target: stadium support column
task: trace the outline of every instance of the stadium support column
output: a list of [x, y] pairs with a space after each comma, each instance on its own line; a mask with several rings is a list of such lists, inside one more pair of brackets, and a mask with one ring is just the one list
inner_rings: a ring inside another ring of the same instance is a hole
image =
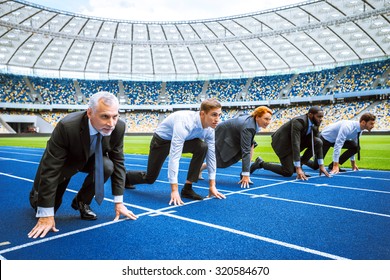
[[82, 104], [86, 102], [85, 97], [82, 93], [78, 82], [77, 79], [75, 79], [73, 80], [74, 86], [76, 91], [74, 96], [77, 103]]
[[209, 81], [207, 80], [206, 80], [203, 85], [202, 92], [199, 96], [199, 100], [197, 101], [201, 102], [209, 97], [207, 95], [207, 90], [209, 85]]

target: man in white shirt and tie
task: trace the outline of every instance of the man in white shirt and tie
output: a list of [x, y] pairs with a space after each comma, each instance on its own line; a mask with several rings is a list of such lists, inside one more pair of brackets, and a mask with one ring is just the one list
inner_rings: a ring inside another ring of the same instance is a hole
[[[347, 120], [342, 120], [325, 127], [321, 133], [320, 137], [323, 143], [324, 159], [330, 147], [334, 147], [332, 162], [329, 166], [330, 172], [332, 174], [336, 174], [345, 171], [339, 167], [344, 164], [350, 158], [352, 170], [357, 172], [358, 166], [356, 165], [355, 154], [359, 153], [360, 147], [359, 142], [358, 144], [359, 137], [364, 130], [371, 131], [375, 124], [376, 116], [370, 113], [365, 113], [361, 116], [359, 121]], [[316, 162], [310, 161], [306, 164], [315, 170], [319, 167]], [[341, 149], [346, 149], [342, 155], [341, 153]]]
[[[187, 110], [177, 111], [171, 114], [159, 124], [151, 140], [148, 160], [147, 171], [127, 171], [126, 176], [126, 188], [130, 189], [134, 189], [136, 184], [152, 184], [156, 181], [165, 160], [169, 154], [168, 171], [168, 179], [171, 186], [171, 199], [169, 204], [180, 205], [184, 204], [180, 196], [198, 201], [204, 199], [192, 189], [192, 183], [197, 182], [200, 169], [205, 158], [206, 159], [209, 176], [209, 196], [214, 196], [218, 198], [225, 198], [224, 195], [218, 192], [215, 181], [216, 173], [215, 142], [215, 129], [220, 120], [221, 112], [221, 104], [215, 99], [206, 99], [201, 104], [200, 111], [191, 111]], [[189, 167], [187, 178], [183, 188], [179, 195], [178, 186], [179, 163], [182, 153], [191, 153], [193, 154]]]

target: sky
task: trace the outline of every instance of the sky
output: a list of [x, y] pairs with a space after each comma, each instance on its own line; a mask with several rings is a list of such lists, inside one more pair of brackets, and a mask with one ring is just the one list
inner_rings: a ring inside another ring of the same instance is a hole
[[52, 8], [84, 15], [106, 18], [139, 21], [171, 21], [192, 20], [209, 19], [255, 12], [298, 3], [305, 2], [305, 0], [209, 0], [65, 0], [26, 0], [29, 2]]

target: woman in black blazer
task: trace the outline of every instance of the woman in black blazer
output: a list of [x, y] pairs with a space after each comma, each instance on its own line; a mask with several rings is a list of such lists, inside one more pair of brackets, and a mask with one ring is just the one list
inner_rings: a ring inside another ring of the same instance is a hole
[[[219, 168], [226, 168], [236, 163], [242, 159], [242, 165], [241, 180], [238, 182], [242, 188], [248, 188], [251, 183], [250, 178], [250, 168], [253, 152], [253, 150], [257, 145], [254, 139], [255, 135], [263, 128], [264, 129], [270, 124], [272, 116], [272, 110], [265, 106], [259, 106], [250, 114], [244, 114], [220, 123], [215, 130], [215, 143], [217, 166]], [[200, 179], [201, 177], [201, 172], [208, 166], [204, 163], [200, 172]]]

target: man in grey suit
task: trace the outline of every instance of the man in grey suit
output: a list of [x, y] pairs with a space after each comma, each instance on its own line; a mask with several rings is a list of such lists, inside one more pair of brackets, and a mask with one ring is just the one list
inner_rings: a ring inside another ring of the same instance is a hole
[[[324, 173], [328, 177], [330, 177], [324, 166], [322, 146], [322, 142], [319, 136], [319, 132], [318, 130], [324, 116], [323, 110], [319, 106], [314, 106], [309, 109], [307, 114], [295, 117], [283, 125], [276, 131], [272, 134], [272, 142], [271, 144], [280, 161], [281, 165], [271, 163], [263, 162], [251, 170], [252, 172], [258, 168], [263, 168], [286, 177], [292, 176], [294, 172], [297, 174], [297, 179], [307, 180], [308, 174], [305, 174], [302, 169], [302, 164], [306, 164], [313, 155], [314, 155], [318, 162], [320, 173]], [[305, 150], [302, 156], [299, 154]]]
[[112, 192], [114, 196], [116, 221], [121, 214], [136, 220], [136, 216], [123, 205], [123, 197], [125, 181], [125, 172], [123, 148], [123, 140], [125, 129], [125, 123], [119, 119], [119, 104], [117, 98], [109, 92], [98, 92], [90, 97], [89, 106], [87, 111], [74, 112], [69, 114], [58, 123], [49, 140], [45, 151], [41, 159], [30, 195], [30, 203], [36, 212], [38, 222], [28, 235], [31, 238], [43, 237], [50, 231], [57, 232], [54, 216], [61, 204], [63, 196], [72, 176], [79, 172], [88, 173], [81, 188], [71, 204], [72, 208], [79, 210], [81, 218], [87, 220], [96, 220], [96, 215], [89, 206], [95, 194], [95, 186], [94, 177], [95, 163], [94, 144], [97, 138], [102, 138], [101, 145], [103, 156], [104, 182], [111, 178]]
[[[242, 188], [248, 188], [252, 183], [250, 179], [250, 169], [253, 152], [253, 150], [257, 144], [254, 140], [256, 133], [270, 124], [272, 116], [272, 110], [265, 106], [259, 106], [250, 114], [243, 114], [235, 118], [229, 119], [217, 125], [215, 132], [215, 142], [217, 166], [219, 168], [226, 168], [236, 163], [242, 159], [242, 165], [241, 180], [238, 182]], [[208, 166], [204, 163], [202, 166], [200, 173], [200, 178], [203, 170]], [[262, 161], [260, 157], [255, 161], [258, 163]]]

